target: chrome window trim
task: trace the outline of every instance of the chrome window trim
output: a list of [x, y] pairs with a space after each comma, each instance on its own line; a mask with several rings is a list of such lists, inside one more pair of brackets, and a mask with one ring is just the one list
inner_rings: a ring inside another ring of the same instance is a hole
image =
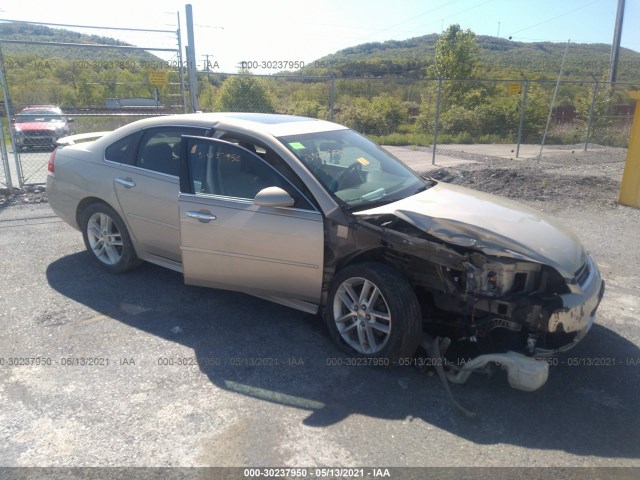
[[147, 174], [152, 173], [150, 174], [159, 175], [173, 179], [179, 180], [179, 176], [175, 176], [173, 175], [144, 168], [133, 165], [112, 161], [105, 158], [104, 161], [112, 165], [125, 167], [134, 169]]
[[[196, 199], [209, 199], [227, 202], [231, 202], [239, 206], [244, 205], [248, 206], [255, 205], [252, 199], [244, 199], [244, 198], [202, 193], [197, 194], [191, 193], [180, 192], [180, 196]], [[312, 210], [293, 207], [272, 207], [275, 211], [279, 210], [283, 210], [296, 212], [317, 214], [322, 218], [322, 213], [315, 208]], [[262, 213], [268, 213], [267, 211]]]

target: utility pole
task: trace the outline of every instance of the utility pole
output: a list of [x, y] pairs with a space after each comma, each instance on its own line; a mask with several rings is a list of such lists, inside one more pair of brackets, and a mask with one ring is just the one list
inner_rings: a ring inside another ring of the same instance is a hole
[[608, 80], [611, 84], [615, 83], [617, 79], [617, 70], [619, 58], [619, 51], [620, 47], [625, 4], [625, 0], [618, 0], [618, 4], [614, 34], [611, 53], [610, 66]]
[[196, 65], [195, 45], [194, 36], [192, 4], [188, 4], [185, 6], [186, 10], [186, 16], [187, 38], [188, 43], [186, 47], [187, 65], [190, 99], [190, 111], [194, 112], [198, 111], [198, 89]]
[[178, 65], [179, 79], [181, 91], [183, 113], [187, 113], [188, 109], [185, 92], [184, 71], [184, 65], [182, 59], [182, 51], [180, 18], [180, 14], [181, 13], [177, 12], [177, 24], [178, 26], [177, 31], [178, 53]]

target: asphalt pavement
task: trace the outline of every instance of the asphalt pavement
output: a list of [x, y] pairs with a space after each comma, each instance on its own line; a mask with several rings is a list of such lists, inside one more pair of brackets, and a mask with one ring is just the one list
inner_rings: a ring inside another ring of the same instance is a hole
[[[456, 399], [478, 416], [466, 419], [453, 407], [437, 378], [415, 368], [379, 369], [349, 365], [350, 359], [335, 348], [319, 318], [238, 293], [185, 286], [181, 274], [148, 264], [125, 275], [110, 275], [96, 268], [84, 249], [80, 233], [58, 220], [46, 204], [7, 207], [0, 211], [0, 399], [0, 466], [181, 466], [362, 466], [395, 467], [412, 466], [593, 467], [640, 466], [640, 413], [638, 407], [640, 371], [639, 329], [609, 306], [583, 342], [552, 365], [547, 385], [532, 394], [510, 389], [502, 371], [490, 378], [475, 375], [464, 386], [451, 386]], [[631, 310], [640, 306], [636, 290], [625, 292], [613, 282], [612, 299], [624, 294]]]

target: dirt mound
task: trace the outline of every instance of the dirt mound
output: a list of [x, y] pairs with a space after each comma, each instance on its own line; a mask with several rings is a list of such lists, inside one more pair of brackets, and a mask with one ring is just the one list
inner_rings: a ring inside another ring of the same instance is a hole
[[591, 175], [583, 176], [559, 174], [535, 168], [521, 168], [517, 169], [499, 168], [484, 168], [473, 169], [443, 168], [425, 173], [425, 175], [444, 182], [457, 184], [489, 193], [501, 195], [520, 201], [547, 202], [556, 204], [560, 208], [572, 205], [597, 204], [601, 206], [610, 206], [615, 204], [621, 183], [608, 177]]

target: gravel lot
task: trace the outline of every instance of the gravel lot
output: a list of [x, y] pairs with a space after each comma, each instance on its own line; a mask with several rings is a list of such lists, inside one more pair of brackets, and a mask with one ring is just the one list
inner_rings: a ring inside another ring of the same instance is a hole
[[[0, 198], [0, 325], [0, 398], [0, 466], [405, 466], [640, 467], [640, 326], [640, 210], [616, 205], [625, 153], [623, 149], [597, 148], [587, 153], [569, 147], [537, 161], [486, 157], [465, 146], [442, 153], [467, 162], [447, 168], [423, 166], [434, 177], [513, 198], [561, 219], [576, 232], [599, 263], [607, 288], [597, 323], [584, 341], [551, 367], [549, 382], [539, 391], [527, 393], [510, 390], [504, 376], [472, 377], [466, 385], [453, 387], [454, 395], [463, 405], [477, 412], [477, 418], [467, 419], [454, 410], [437, 378], [414, 369], [381, 370], [334, 365], [347, 360], [332, 344], [320, 321], [315, 317], [237, 293], [183, 286], [181, 275], [147, 264], [130, 274], [115, 276], [96, 270], [84, 250], [80, 233], [58, 220], [46, 204], [46, 193], [33, 191]], [[37, 358], [52, 364], [8, 366], [11, 358]], [[604, 478], [632, 478], [639, 470], [626, 471]], [[200, 365], [180, 365], [196, 357]], [[98, 359], [93, 366], [80, 359]]]

